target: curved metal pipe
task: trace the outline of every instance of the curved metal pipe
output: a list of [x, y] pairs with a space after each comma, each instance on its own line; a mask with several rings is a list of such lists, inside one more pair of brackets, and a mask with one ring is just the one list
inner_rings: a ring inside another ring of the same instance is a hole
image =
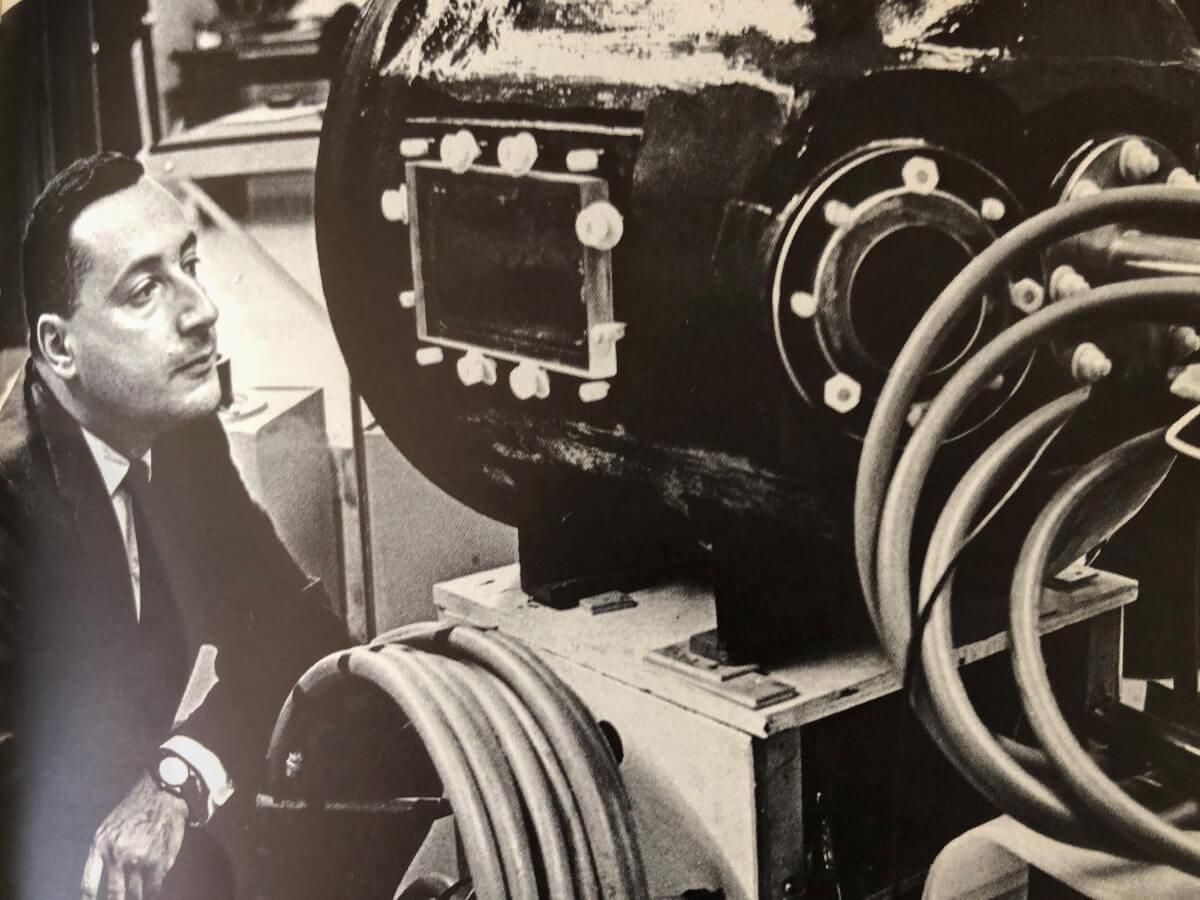
[[875, 408], [864, 442], [857, 475], [854, 506], [856, 559], [861, 586], [873, 621], [879, 626], [879, 598], [875, 566], [879, 537], [879, 523], [898, 448], [907, 428], [905, 420], [925, 369], [960, 320], [989, 284], [1028, 253], [1044, 244], [1083, 231], [1124, 220], [1136, 220], [1148, 217], [1172, 217], [1195, 226], [1200, 219], [1200, 195], [1189, 188], [1143, 187], [1111, 189], [1091, 197], [1076, 199], [1042, 212], [1003, 235], [962, 270], [944, 290], [917, 325], [895, 361]]
[[1141, 848], [1153, 859], [1165, 862], [1200, 877], [1200, 835], [1179, 830], [1132, 799], [1106, 775], [1076, 739], [1058, 707], [1047, 677], [1037, 626], [1039, 606], [1044, 578], [1060, 533], [1076, 508], [1111, 478], [1140, 459], [1156, 452], [1168, 460], [1173, 456], [1163, 443], [1164, 430], [1157, 430], [1127, 441], [1085, 466], [1056, 493], [1038, 517], [1023, 545], [1010, 594], [1010, 629], [1014, 675], [1031, 725], [1062, 778], [1082, 804], [1113, 830]]

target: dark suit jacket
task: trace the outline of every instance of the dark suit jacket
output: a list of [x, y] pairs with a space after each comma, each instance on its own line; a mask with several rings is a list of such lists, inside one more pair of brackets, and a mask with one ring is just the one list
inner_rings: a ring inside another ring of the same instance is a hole
[[345, 631], [279, 540], [268, 517], [250, 498], [230, 458], [226, 435], [214, 415], [162, 438], [153, 448], [152, 502], [146, 512], [162, 573], [181, 625], [148, 650], [133, 618], [133, 596], [120, 532], [98, 470], [81, 432], [29, 366], [0, 410], [0, 730], [14, 734], [5, 754], [16, 767], [0, 817], [18, 830], [19, 859], [16, 871], [22, 891], [39, 898], [76, 895], [90, 836], [155, 756], [158, 745], [171, 733], [171, 720], [200, 645], [216, 645], [218, 682], [198, 710], [176, 729], [212, 750], [223, 762], [242, 796], [253, 796], [273, 721], [291, 685], [309, 663], [345, 643]]

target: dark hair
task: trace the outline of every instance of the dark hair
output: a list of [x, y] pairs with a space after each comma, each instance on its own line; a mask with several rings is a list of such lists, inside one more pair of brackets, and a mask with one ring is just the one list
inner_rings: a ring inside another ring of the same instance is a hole
[[69, 317], [75, 306], [75, 291], [85, 263], [71, 245], [70, 230], [73, 223], [86, 208], [98, 200], [132, 186], [145, 174], [140, 162], [118, 153], [106, 152], [79, 159], [57, 174], [47, 185], [35, 202], [27, 221], [22, 243], [22, 289], [31, 351], [36, 355], [40, 353], [37, 342], [36, 326], [39, 317], [47, 312]]

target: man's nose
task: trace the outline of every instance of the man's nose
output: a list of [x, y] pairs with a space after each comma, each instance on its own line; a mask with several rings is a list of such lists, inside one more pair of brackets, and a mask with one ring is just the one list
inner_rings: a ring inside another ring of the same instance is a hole
[[180, 286], [179, 293], [181, 305], [178, 321], [180, 331], [185, 334], [203, 330], [211, 330], [219, 316], [219, 311], [203, 287], [191, 279], [184, 279]]

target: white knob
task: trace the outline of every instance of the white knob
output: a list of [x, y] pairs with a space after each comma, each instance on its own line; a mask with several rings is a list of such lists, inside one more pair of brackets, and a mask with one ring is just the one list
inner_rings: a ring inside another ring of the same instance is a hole
[[580, 385], [578, 393], [581, 401], [585, 403], [597, 402], [606, 398], [610, 390], [610, 383], [606, 381], [595, 381], [593, 382], [585, 382]]
[[508, 136], [501, 139], [497, 148], [497, 157], [500, 167], [507, 173], [515, 177], [520, 177], [531, 171], [538, 157], [538, 146], [535, 138], [528, 132], [522, 132], [514, 136]]
[[854, 409], [858, 404], [861, 398], [861, 385], [852, 377], [847, 374], [839, 372], [828, 379], [824, 386], [824, 400], [827, 406], [837, 412], [844, 414]]
[[576, 233], [580, 242], [587, 247], [603, 251], [611, 250], [619, 243], [623, 234], [623, 218], [617, 209], [608, 201], [595, 201], [583, 209], [576, 218]]
[[411, 309], [415, 307], [416, 303], [416, 296], [414, 290], [402, 290], [399, 295], [399, 302], [401, 307], [405, 309]]
[[599, 168], [600, 158], [600, 151], [593, 149], [585, 148], [568, 151], [566, 158], [566, 166], [568, 171], [577, 173], [594, 171]]
[[444, 360], [444, 354], [442, 348], [434, 346], [420, 348], [416, 353], [416, 360], [419, 365], [424, 366], [429, 366], [439, 364]]
[[809, 292], [801, 291], [796, 291], [791, 294], [789, 300], [789, 305], [793, 314], [800, 318], [810, 318], [815, 315], [818, 309], [818, 303], [815, 295]]
[[905, 162], [902, 168], [901, 175], [903, 183], [909, 190], [919, 193], [932, 193], [936, 188], [940, 177], [938, 168], [935, 161], [926, 157], [914, 156]]
[[459, 379], [464, 385], [469, 387], [478, 384], [495, 385], [497, 378], [495, 361], [490, 359], [475, 351], [469, 351], [456, 362], [456, 369]]
[[481, 153], [478, 143], [472, 133], [464, 129], [454, 133], [445, 135], [441, 140], [439, 149], [441, 161], [456, 174], [462, 174], [469, 170]]
[[548, 374], [540, 367], [531, 363], [520, 363], [511, 372], [509, 378], [509, 384], [514, 396], [521, 400], [528, 400], [532, 398], [544, 399], [549, 396], [550, 388]]
[[431, 140], [427, 138], [406, 138], [401, 140], [400, 145], [400, 152], [403, 157], [408, 158], [419, 158], [428, 154], [430, 148]]
[[995, 222], [1002, 220], [1005, 216], [1007, 211], [1004, 203], [1000, 198], [994, 197], [986, 197], [981, 201], [980, 211], [981, 215], [986, 221]]
[[1090, 283], [1076, 270], [1072, 266], [1064, 264], [1055, 268], [1050, 277], [1049, 281], [1050, 295], [1055, 300], [1060, 300], [1090, 290]]
[[1160, 158], [1143, 140], [1132, 138], [1122, 142], [1119, 153], [1119, 169], [1122, 176], [1127, 182], [1141, 182], [1153, 176], [1158, 172], [1160, 165]]
[[1077, 346], [1073, 353], [1071, 361], [1071, 374], [1078, 384], [1093, 384], [1108, 376], [1112, 369], [1112, 362], [1102, 350], [1095, 344], [1091, 342], [1084, 342]]
[[382, 192], [380, 202], [382, 214], [387, 221], [408, 224], [409, 220], [408, 199], [408, 190], [406, 185], [402, 185], [397, 189], [389, 189]]
[[1044, 304], [1045, 292], [1041, 284], [1032, 278], [1027, 277], [1021, 279], [1010, 287], [1010, 299], [1014, 306], [1022, 312], [1028, 314], [1035, 312]]
[[589, 333], [591, 344], [603, 344], [614, 343], [623, 338], [626, 332], [626, 322], [607, 322], [592, 326]]

